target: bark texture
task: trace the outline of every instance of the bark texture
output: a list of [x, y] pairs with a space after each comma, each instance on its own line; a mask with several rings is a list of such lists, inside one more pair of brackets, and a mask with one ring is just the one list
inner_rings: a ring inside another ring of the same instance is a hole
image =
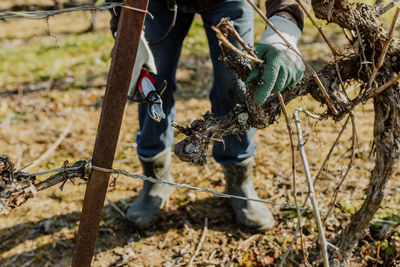
[[[371, 174], [370, 182], [366, 190], [366, 197], [364, 202], [360, 209], [352, 216], [351, 221], [339, 238], [338, 246], [340, 250], [350, 252], [356, 246], [358, 242], [366, 233], [371, 220], [380, 206], [384, 197], [384, 189], [392, 174], [399, 156], [400, 140], [400, 101], [399, 86], [396, 85], [374, 98], [375, 117], [374, 128], [374, 138], [376, 159], [374, 168]], [[348, 256], [344, 255], [343, 259], [348, 259]]]

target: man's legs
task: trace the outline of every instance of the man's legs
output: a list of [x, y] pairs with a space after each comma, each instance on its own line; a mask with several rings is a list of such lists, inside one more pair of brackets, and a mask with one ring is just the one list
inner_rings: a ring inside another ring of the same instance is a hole
[[[168, 84], [167, 88], [162, 96], [163, 108], [167, 118], [157, 122], [148, 116], [146, 104], [139, 104], [139, 117], [140, 131], [137, 136], [138, 154], [145, 157], [150, 157], [155, 155], [170, 147], [173, 143], [173, 128], [170, 123], [176, 120], [176, 113], [175, 102], [173, 94], [177, 87], [175, 77], [183, 41], [190, 27], [194, 14], [188, 14], [179, 11], [175, 25], [171, 32], [165, 40], [158, 44], [149, 46], [152, 52], [155, 60], [155, 64], [157, 68], [156, 83], [155, 87], [159, 88], [165, 79]], [[167, 32], [173, 17], [173, 13], [167, 9], [167, 1], [163, 0], [151, 0], [148, 9], [154, 18], [147, 16], [145, 22], [145, 37], [151, 43], [159, 40]]]
[[[193, 19], [193, 14], [179, 12], [175, 26], [166, 39], [160, 43], [150, 47], [154, 57], [157, 69], [156, 82], [156, 87], [160, 86], [165, 79], [168, 83], [167, 88], [162, 96], [163, 104], [163, 109], [167, 117], [158, 123], [151, 118], [147, 112], [147, 108], [145, 104], [139, 104], [139, 119], [140, 131], [137, 136], [137, 150], [143, 169], [144, 175], [167, 180], [174, 181], [170, 174], [171, 153], [170, 148], [173, 143], [173, 129], [171, 125], [171, 121], [175, 121], [176, 111], [173, 93], [177, 88], [175, 76], [183, 40], [187, 33]], [[164, 184], [156, 184], [145, 181], [141, 192], [127, 211], [127, 219], [140, 228], [144, 228], [148, 226], [160, 216], [161, 208], [172, 192], [173, 188]], [[149, 11], [154, 17], [153, 19], [147, 16], [145, 23], [145, 35], [147, 40], [151, 43], [159, 40], [167, 32], [173, 17], [173, 13], [167, 9], [167, 1], [163, 0], [152, 0], [149, 4]]]
[[[222, 18], [229, 16], [234, 23], [235, 28], [244, 41], [249, 45], [253, 45], [254, 32], [253, 29], [253, 11], [249, 4], [245, 1], [235, 0], [225, 0], [218, 4], [201, 12], [207, 34], [214, 71], [214, 80], [210, 94], [210, 98], [212, 106], [212, 112], [218, 116], [226, 115], [236, 104], [244, 102], [244, 98], [245, 84], [230, 70], [221, 62], [218, 59], [221, 53], [215, 33], [211, 28], [211, 25], [217, 25]], [[221, 142], [215, 143], [213, 149], [213, 155], [217, 162], [221, 163], [227, 182], [227, 192], [231, 194], [252, 198], [258, 198], [256, 191], [254, 190], [252, 174], [254, 163], [253, 155], [255, 154], [256, 146], [253, 140], [255, 129], [250, 129], [240, 136], [240, 141], [233, 135], [224, 137], [225, 145], [225, 149]], [[262, 203], [237, 199], [231, 199], [231, 205], [235, 213], [237, 221], [244, 226], [260, 230], [269, 228], [275, 223], [272, 215], [266, 206]], [[239, 48], [238, 42], [233, 43]]]

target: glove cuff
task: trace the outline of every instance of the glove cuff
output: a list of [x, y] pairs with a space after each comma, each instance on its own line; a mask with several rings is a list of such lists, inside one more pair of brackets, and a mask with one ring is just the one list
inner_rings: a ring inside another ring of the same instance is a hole
[[[291, 46], [297, 50], [297, 44], [300, 38], [301, 32], [297, 25], [289, 19], [287, 19], [281, 16], [275, 15], [269, 19], [274, 26], [291, 45]], [[264, 33], [258, 43], [265, 44], [275, 46], [286, 45], [282, 38], [277, 34], [269, 27], [267, 27]]]

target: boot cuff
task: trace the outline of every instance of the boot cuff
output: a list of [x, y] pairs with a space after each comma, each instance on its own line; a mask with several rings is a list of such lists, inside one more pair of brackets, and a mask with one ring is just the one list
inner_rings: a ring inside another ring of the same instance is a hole
[[235, 163], [231, 164], [236, 166], [239, 167], [245, 167], [250, 166], [252, 167], [256, 164], [255, 163], [254, 157], [249, 157], [251, 158], [248, 158], [242, 161]]
[[170, 158], [171, 158], [171, 149], [172, 148], [168, 147], [167, 148], [155, 155], [150, 157], [146, 157], [144, 156], [138, 155], [139, 159], [143, 162], [155, 162], [161, 159]]

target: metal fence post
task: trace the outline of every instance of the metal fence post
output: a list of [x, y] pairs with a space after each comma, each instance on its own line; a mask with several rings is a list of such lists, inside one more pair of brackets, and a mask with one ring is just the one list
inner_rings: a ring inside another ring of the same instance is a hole
[[[93, 154], [92, 161], [93, 165], [104, 168], [112, 169], [112, 166], [127, 98], [127, 94], [137, 50], [146, 12], [144, 12], [122, 8], [116, 40], [114, 53], [108, 77], [107, 84]], [[72, 267], [83, 266], [90, 266], [92, 259], [104, 202], [109, 180], [110, 173], [93, 170], [87, 185], [83, 205], [77, 239], [72, 261]], [[124, 5], [147, 11], [148, 0], [124, 0]]]

